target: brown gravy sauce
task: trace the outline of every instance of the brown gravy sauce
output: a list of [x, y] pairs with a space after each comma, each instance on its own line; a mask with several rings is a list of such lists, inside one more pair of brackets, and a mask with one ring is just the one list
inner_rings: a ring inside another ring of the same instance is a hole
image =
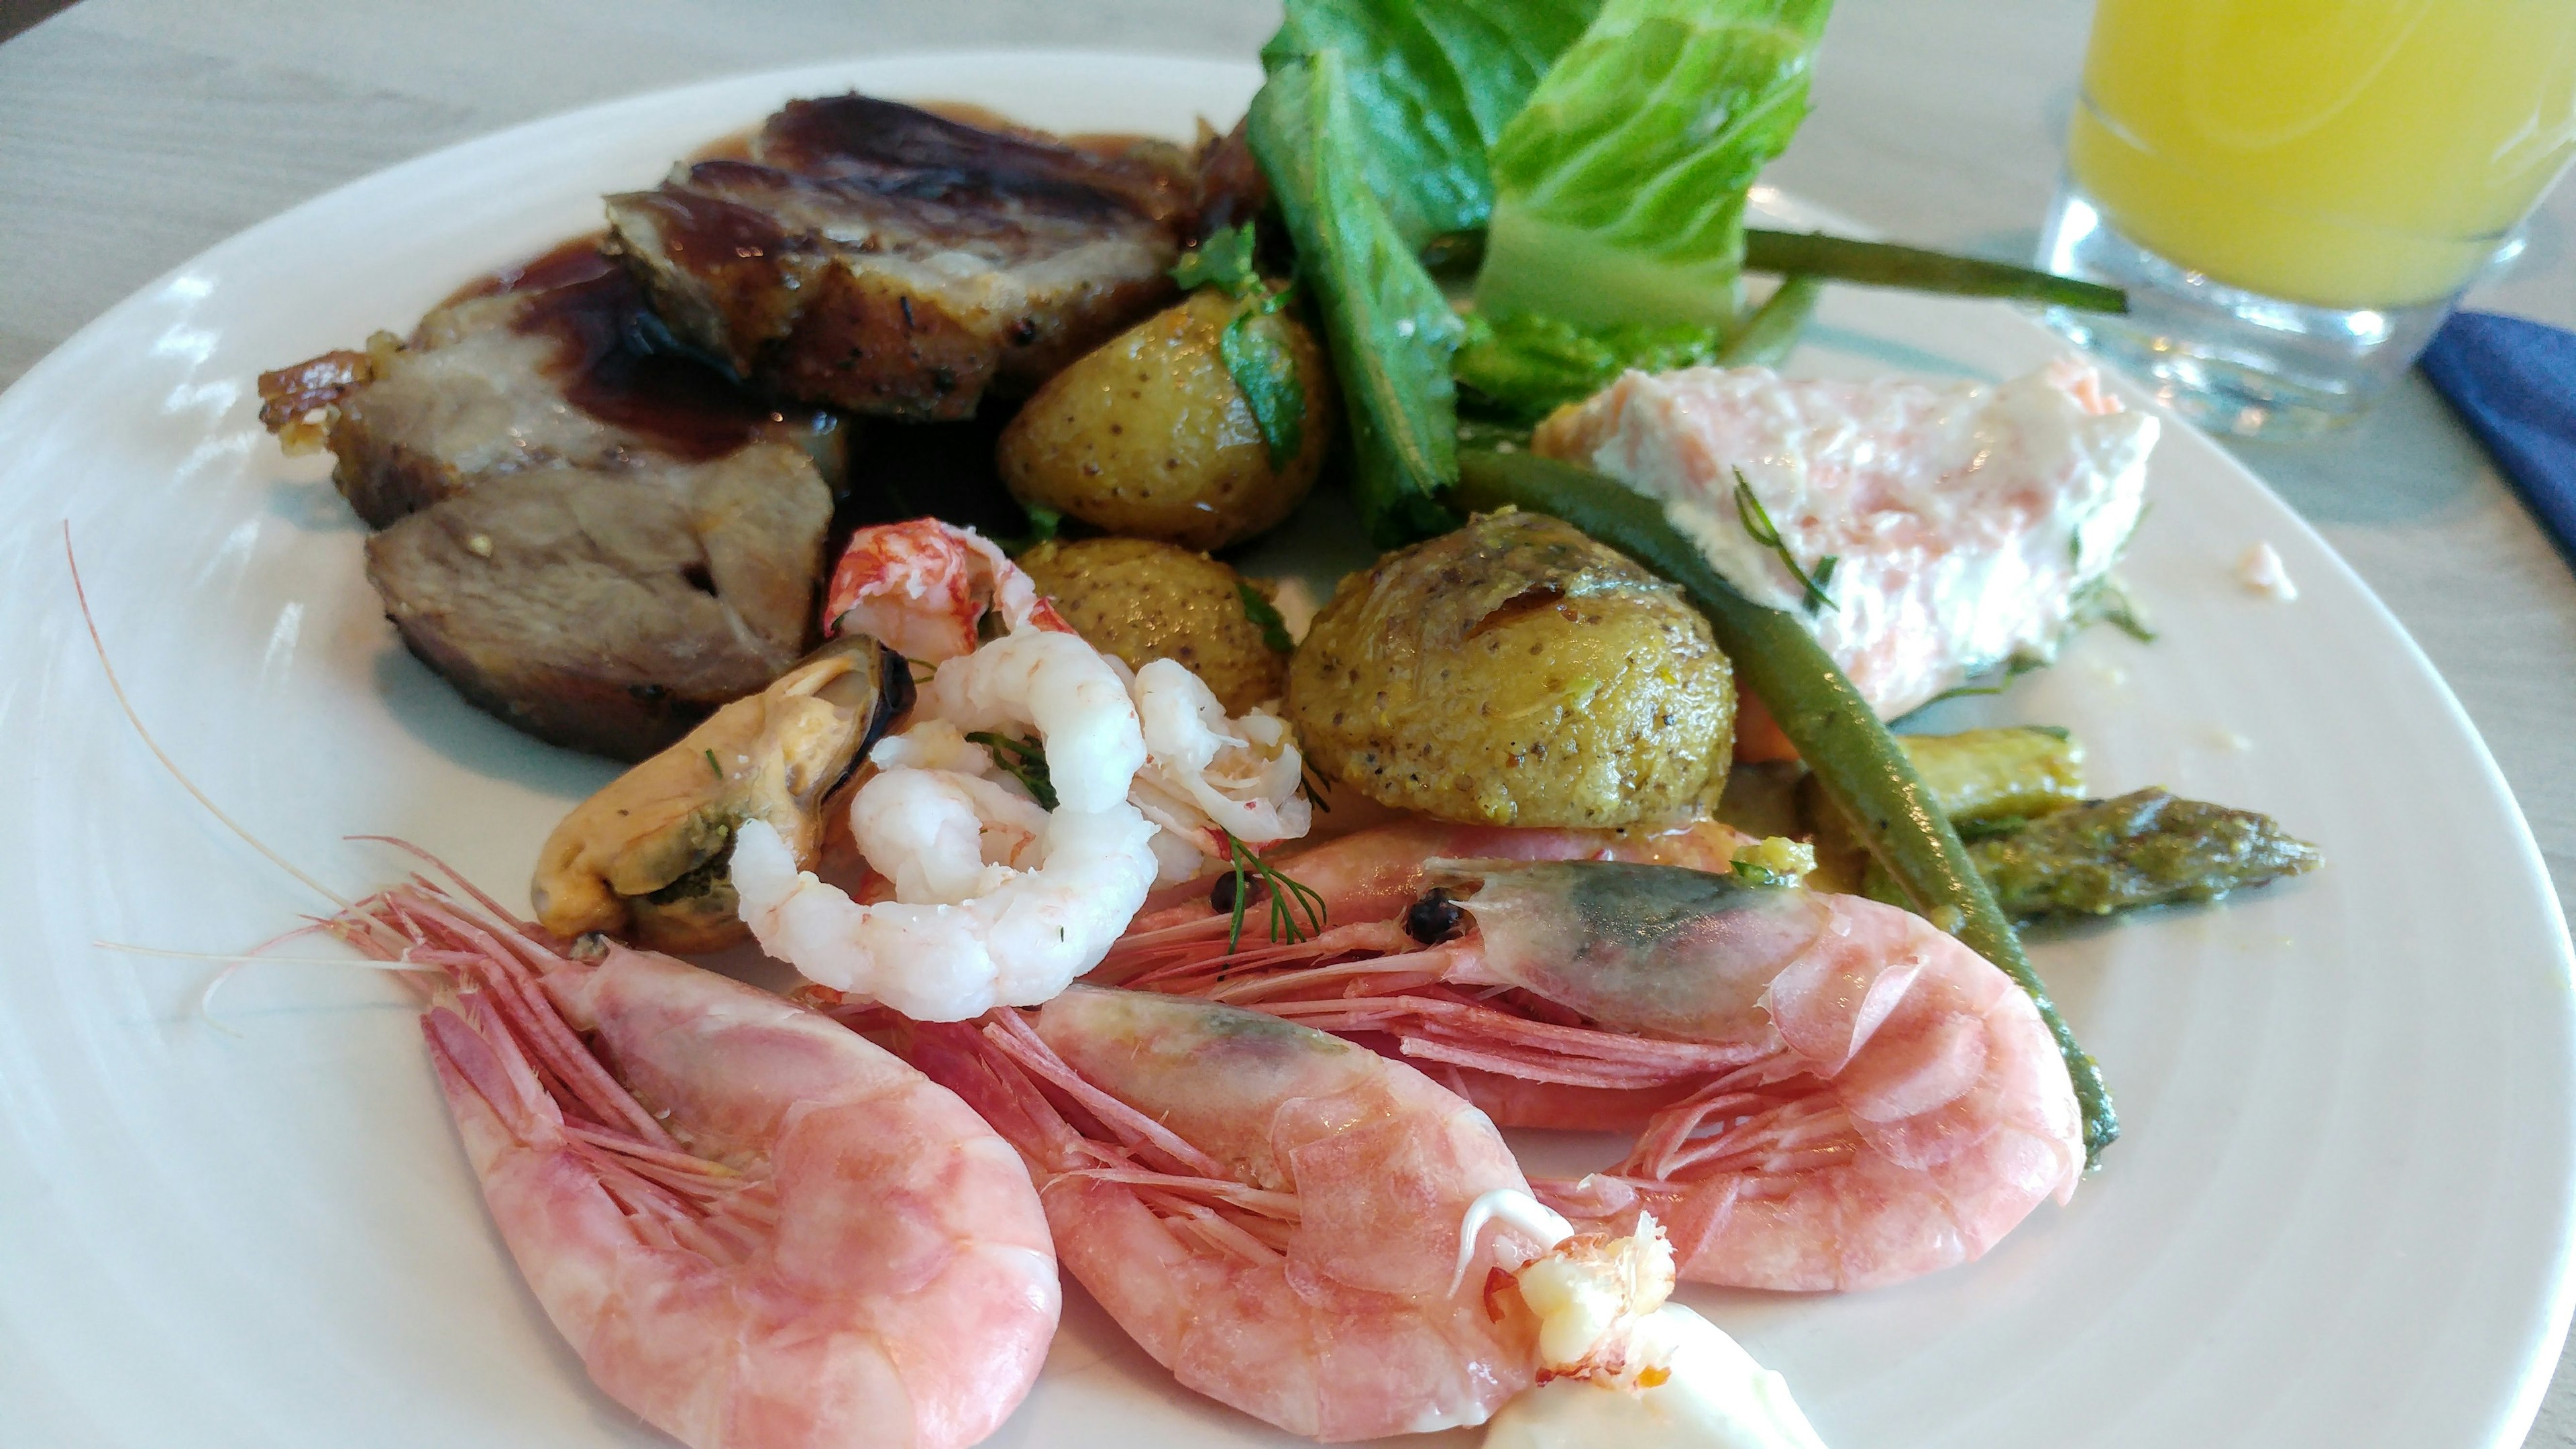
[[[570, 403], [596, 419], [640, 435], [660, 451], [690, 462], [721, 457], [788, 423], [801, 431], [829, 425], [823, 415], [805, 410], [783, 412], [758, 399], [717, 368], [674, 347], [625, 268], [600, 250], [605, 234], [592, 232], [474, 279], [450, 295], [443, 305], [502, 295], [529, 294], [530, 303], [512, 325], [521, 333], [551, 336], [557, 344], [553, 370]], [[1112, 160], [1173, 145], [1151, 137], [1105, 133], [1056, 137], [1025, 128], [990, 108], [962, 101], [923, 101], [910, 103], [946, 119], [994, 131], [1051, 141]], [[674, 216], [675, 229], [722, 251], [776, 240], [763, 217], [707, 200], [701, 215]], [[686, 163], [750, 161], [757, 127], [713, 139], [688, 155]], [[757, 226], [760, 236], [734, 234], [744, 226]]]
[[641, 289], [621, 265], [600, 251], [601, 233], [566, 241], [534, 257], [496, 270], [468, 284], [448, 299], [450, 303], [494, 296], [525, 295], [529, 300], [512, 325], [523, 334], [548, 336], [557, 344], [552, 370], [572, 406], [605, 423], [639, 434], [658, 450], [685, 461], [706, 461], [733, 452], [789, 420], [707, 363], [667, 347], [667, 336], [651, 318]]

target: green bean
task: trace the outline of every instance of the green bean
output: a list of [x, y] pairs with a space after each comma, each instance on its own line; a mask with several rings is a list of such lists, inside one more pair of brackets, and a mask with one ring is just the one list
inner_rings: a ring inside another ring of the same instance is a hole
[[2029, 994], [2066, 1060], [2083, 1123], [2089, 1164], [2119, 1135], [2116, 1112], [2096, 1064], [2081, 1049], [2022, 952], [2018, 937], [1971, 862], [1966, 848], [1906, 756], [1844, 674], [1794, 616], [1751, 603], [1715, 572], [1695, 546], [1669, 524], [1658, 504], [1585, 469], [1520, 453], [1461, 452], [1459, 480], [1446, 497], [1453, 509], [1484, 511], [1511, 505], [1561, 518], [1681, 586], [1704, 615], [1742, 682], [1761, 700], [1829, 796], [1859, 827], [1874, 856], [1885, 864], [1922, 914], [1998, 966]]
[[1752, 314], [1720, 350], [1717, 360], [1724, 367], [1777, 366], [1794, 348], [1823, 291], [1822, 280], [1812, 277], [1793, 275], [1784, 278], [1776, 291]]
[[1909, 247], [1815, 234], [1747, 229], [1744, 265], [1747, 269], [1941, 293], [2026, 300], [2091, 311], [2125, 313], [2129, 308], [2124, 290], [2017, 266]]

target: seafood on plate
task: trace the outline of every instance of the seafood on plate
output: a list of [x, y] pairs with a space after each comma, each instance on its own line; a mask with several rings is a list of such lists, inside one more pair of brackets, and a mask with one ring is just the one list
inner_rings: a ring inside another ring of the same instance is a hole
[[1558, 411], [1536, 429], [1532, 451], [1589, 467], [1663, 502], [1669, 519], [1746, 598], [1800, 616], [1881, 717], [1896, 718], [1981, 673], [2019, 658], [2047, 659], [2110, 571], [2138, 520], [2157, 419], [2121, 407], [2092, 365], [2069, 358], [2000, 385], [1782, 377], [1765, 368], [1630, 372], [1593, 398]]
[[[1180, 998], [1077, 985], [1030, 1015], [1000, 1010], [979, 1023], [899, 1028], [897, 1045], [920, 1069], [957, 1092], [1020, 1149], [1039, 1188], [1062, 1262], [1130, 1335], [1185, 1386], [1304, 1437], [1336, 1442], [1478, 1424], [1544, 1373], [1584, 1371], [1619, 1354], [1624, 1315], [1662, 1302], [1671, 1276], [1637, 1269], [1601, 1234], [1564, 1247], [1509, 1220], [1460, 1242], [1460, 1225], [1486, 1194], [1526, 1190], [1512, 1155], [1485, 1114], [1407, 1065], [1269, 1015]], [[1523, 1297], [1523, 1281], [1556, 1285], [1560, 1295]]]
[[[907, 727], [878, 745], [848, 810], [853, 835], [870, 868], [892, 886], [889, 898], [860, 901], [806, 869], [768, 821], [742, 822], [728, 867], [740, 914], [763, 949], [820, 985], [884, 1004], [916, 1020], [963, 1020], [999, 1005], [1039, 1005], [1097, 963], [1163, 877], [1189, 878], [1239, 842], [1262, 845], [1303, 832], [1309, 807], [1298, 795], [1301, 762], [1283, 724], [1261, 710], [1230, 720], [1201, 681], [1169, 660], [1133, 672], [1070, 632], [1016, 566], [973, 531], [925, 520], [862, 530], [851, 542], [826, 604], [840, 628], [862, 628], [931, 666]], [[1001, 632], [979, 644], [989, 615]]]
[[533, 1293], [602, 1391], [694, 1449], [973, 1445], [1007, 1419], [1035, 1381], [1058, 1320], [1060, 1293], [1048, 1223], [1015, 1155], [961, 1100], [897, 1058], [813, 1011], [671, 958], [608, 944], [583, 956], [490, 903], [417, 881], [371, 896], [325, 926], [372, 957], [425, 973], [435, 982], [421, 1023], [437, 1078], [497, 1229]]
[[1371, 1043], [1412, 1060], [1507, 1124], [1632, 1132], [1633, 1149], [1611, 1170], [1537, 1187], [1542, 1198], [1577, 1221], [1619, 1225], [1648, 1212], [1671, 1229], [1685, 1279], [1776, 1290], [1845, 1290], [1887, 1284], [1979, 1257], [2046, 1197], [2069, 1198], [2085, 1165], [2077, 1108], [2058, 1049], [2027, 995], [1990, 963], [1911, 913], [1870, 900], [1684, 867], [1599, 860], [1419, 862], [1422, 894], [1304, 941], [1189, 949], [1167, 925], [1122, 948], [1132, 986], [1242, 1005]]
[[[1271, 858], [1274, 869], [1310, 893], [1315, 916], [1326, 933], [1305, 946], [1310, 953], [1329, 952], [1337, 929], [1346, 923], [1370, 930], [1363, 940], [1379, 940], [1375, 926], [1401, 914], [1430, 888], [1430, 863], [1443, 857], [1543, 861], [1591, 859], [1670, 864], [1725, 871], [1740, 852], [1758, 842], [1731, 826], [1709, 819], [1614, 829], [1498, 827], [1402, 816]], [[1135, 920], [1111, 950], [1094, 979], [1115, 984], [1160, 966], [1184, 966], [1225, 953], [1241, 933], [1235, 919], [1240, 888], [1231, 877], [1220, 877], [1206, 889], [1162, 892]], [[1272, 940], [1284, 940], [1291, 933], [1274, 931]]]
[[556, 827], [541, 850], [530, 891], [538, 920], [548, 930], [567, 939], [597, 931], [656, 950], [696, 953], [719, 950], [747, 938], [727, 872], [734, 834], [746, 818], [769, 823], [803, 868], [815, 866], [821, 854], [825, 795], [846, 779], [878, 736], [912, 703], [913, 683], [903, 660], [866, 635], [851, 633], [827, 642], [758, 694], [727, 704], [678, 743], [631, 769], [575, 808]]

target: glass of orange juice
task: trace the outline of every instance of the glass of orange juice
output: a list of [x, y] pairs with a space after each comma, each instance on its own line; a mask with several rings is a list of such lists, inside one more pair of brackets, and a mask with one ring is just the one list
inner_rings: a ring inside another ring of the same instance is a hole
[[2042, 239], [2043, 265], [2129, 288], [2132, 311], [2123, 317], [2052, 312], [2059, 330], [2155, 383], [2168, 401], [2203, 425], [2248, 434], [2299, 435], [2351, 418], [2407, 366], [2576, 152], [2576, 0], [2098, 0], [2062, 184]]

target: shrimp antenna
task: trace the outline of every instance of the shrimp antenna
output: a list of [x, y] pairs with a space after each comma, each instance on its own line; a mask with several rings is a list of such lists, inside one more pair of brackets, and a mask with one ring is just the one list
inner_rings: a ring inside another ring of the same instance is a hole
[[230, 817], [182, 771], [158, 743], [131, 702], [109, 658], [89, 604], [73, 546], [69, 521], [62, 521], [63, 541], [77, 600], [95, 652], [118, 705], [132, 728], [172, 777], [216, 820], [294, 879], [344, 910], [349, 902], [286, 859]]

